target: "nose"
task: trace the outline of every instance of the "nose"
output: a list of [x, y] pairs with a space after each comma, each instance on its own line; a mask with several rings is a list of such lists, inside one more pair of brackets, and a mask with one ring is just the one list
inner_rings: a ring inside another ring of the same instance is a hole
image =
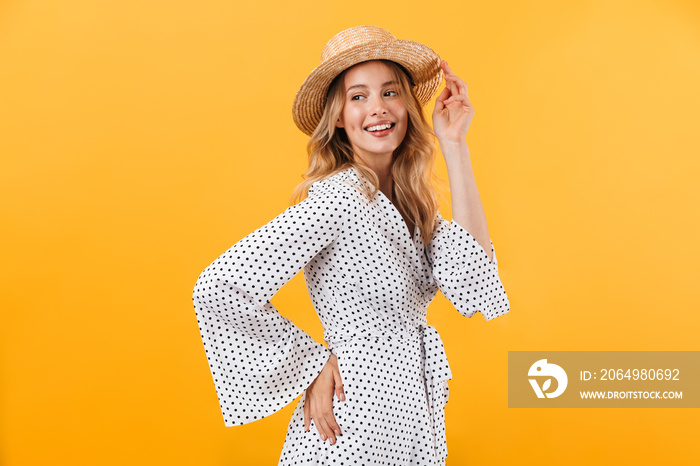
[[381, 96], [377, 96], [373, 98], [371, 108], [371, 115], [383, 114], [382, 115], [387, 113], [386, 103]]

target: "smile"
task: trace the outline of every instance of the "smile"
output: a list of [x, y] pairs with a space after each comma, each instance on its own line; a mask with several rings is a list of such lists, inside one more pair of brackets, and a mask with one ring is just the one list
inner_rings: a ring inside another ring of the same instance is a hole
[[382, 124], [368, 127], [363, 129], [371, 134], [376, 137], [382, 137], [392, 133], [396, 123], [390, 123], [388, 124]]

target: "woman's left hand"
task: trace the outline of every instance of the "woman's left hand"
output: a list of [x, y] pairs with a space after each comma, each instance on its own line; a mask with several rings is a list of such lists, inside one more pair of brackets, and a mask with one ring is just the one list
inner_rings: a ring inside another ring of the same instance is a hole
[[432, 117], [434, 132], [440, 144], [452, 142], [464, 143], [468, 129], [474, 115], [474, 110], [468, 99], [468, 92], [467, 85], [453, 73], [446, 61], [442, 60], [440, 64], [444, 72], [444, 76], [446, 81], [446, 87], [438, 97], [436, 101]]

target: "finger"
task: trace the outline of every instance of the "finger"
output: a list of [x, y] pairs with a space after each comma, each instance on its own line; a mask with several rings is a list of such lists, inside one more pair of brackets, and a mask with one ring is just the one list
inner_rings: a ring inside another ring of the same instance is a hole
[[324, 442], [327, 438], [331, 444], [335, 444], [335, 435], [328, 423], [325, 416], [321, 415], [317, 420], [317, 427], [319, 427], [319, 431], [322, 439]]
[[454, 91], [454, 93], [462, 93], [467, 95], [467, 87], [465, 83], [461, 79], [457, 77], [449, 66], [449, 64], [444, 60], [444, 68], [445, 78], [447, 82], [451, 82], [455, 83], [455, 88], [459, 90]]
[[458, 94], [460, 93], [458, 88], [456, 84], [453, 79], [449, 79], [447, 80], [446, 81], [446, 86], [449, 87], [450, 91], [453, 96]]
[[463, 95], [461, 94], [457, 94], [451, 96], [443, 102], [445, 106], [455, 101], [465, 100], [467, 98]]
[[338, 385], [340, 386], [336, 386], [336, 395], [340, 401], [346, 401], [345, 394], [344, 390], [342, 385]]
[[449, 76], [445, 78], [447, 80], [455, 83], [458, 89], [459, 89], [459, 93], [464, 95], [468, 95], [468, 86], [463, 80], [456, 76]]
[[331, 393], [331, 398], [327, 398], [323, 397], [319, 398], [314, 398], [311, 412], [317, 429], [321, 437], [322, 441], [329, 440], [335, 436], [326, 419], [330, 416], [332, 416], [332, 391]]
[[445, 99], [444, 105], [447, 106], [452, 103], [459, 99], [458, 98], [457, 96], [453, 96], [446, 100]]
[[459, 79], [449, 67], [449, 65], [446, 65], [447, 70], [448, 70], [445, 75], [445, 79], [447, 83], [453, 84], [453, 88], [452, 88], [454, 93], [458, 93], [459, 91], [457, 84], [457, 83]]
[[452, 96], [443, 102], [444, 105], [448, 105], [453, 102], [457, 101], [462, 103], [462, 105], [471, 106], [471, 105], [467, 97], [461, 94], [459, 94]]
[[335, 387], [336, 395], [340, 401], [345, 401], [345, 395], [339, 370], [334, 373]]
[[[330, 392], [330, 396], [328, 400], [324, 405], [325, 409], [323, 412], [323, 416], [329, 428], [332, 432], [334, 438], [333, 442], [335, 442], [335, 436], [340, 435], [341, 433], [340, 428], [335, 419], [334, 412], [333, 410], [334, 406], [333, 394], [334, 393]], [[337, 378], [334, 372], [334, 383], [338, 384], [341, 382], [340, 377], [339, 371], [337, 371]], [[342, 391], [342, 383], [340, 386]]]
[[454, 75], [446, 60], [443, 60], [441, 64], [442, 67], [443, 65], [443, 70], [446, 76]]
[[437, 98], [437, 101], [440, 102], [444, 101], [444, 100], [450, 96], [450, 91], [448, 87], [445, 87], [442, 91]]
[[323, 420], [327, 427], [327, 431], [328, 437], [332, 440], [331, 443], [334, 444], [337, 440], [337, 436], [343, 435], [340, 428], [331, 409], [328, 413], [323, 416]]
[[438, 97], [435, 104], [435, 108], [434, 112], [438, 112], [444, 109], [444, 100], [447, 99], [450, 94], [449, 88], [445, 87]]
[[327, 418], [326, 420], [330, 428], [334, 433], [337, 437], [338, 436], [342, 435], [342, 433], [339, 425], [336, 420], [332, 412]]

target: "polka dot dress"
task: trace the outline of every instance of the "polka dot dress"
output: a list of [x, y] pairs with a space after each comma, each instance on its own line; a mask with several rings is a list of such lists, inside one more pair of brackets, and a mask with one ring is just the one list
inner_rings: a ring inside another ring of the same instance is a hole
[[[194, 287], [193, 300], [203, 342], [226, 426], [243, 425], [275, 413], [302, 395], [293, 412], [278, 465], [444, 465], [447, 456], [444, 408], [448, 400], [448, 382], [452, 375], [439, 334], [426, 320], [426, 308], [439, 290], [467, 318], [480, 311], [487, 321], [509, 312], [509, 301], [499, 277], [496, 255], [492, 245], [493, 263], [473, 236], [453, 220], [450, 224], [438, 214], [440, 223], [429, 245], [425, 245], [417, 226], [411, 234], [398, 210], [380, 190], [370, 203], [357, 188], [361, 175], [352, 167], [312, 185], [307, 197], [233, 245], [202, 272]], [[312, 418], [310, 431], [305, 433], [303, 409], [306, 388], [316, 379], [332, 353], [336, 356], [347, 400], [333, 399], [333, 412], [342, 432], [334, 445], [322, 440]], [[324, 329], [325, 347], [279, 313], [269, 299], [302, 269], [312, 302]]]

